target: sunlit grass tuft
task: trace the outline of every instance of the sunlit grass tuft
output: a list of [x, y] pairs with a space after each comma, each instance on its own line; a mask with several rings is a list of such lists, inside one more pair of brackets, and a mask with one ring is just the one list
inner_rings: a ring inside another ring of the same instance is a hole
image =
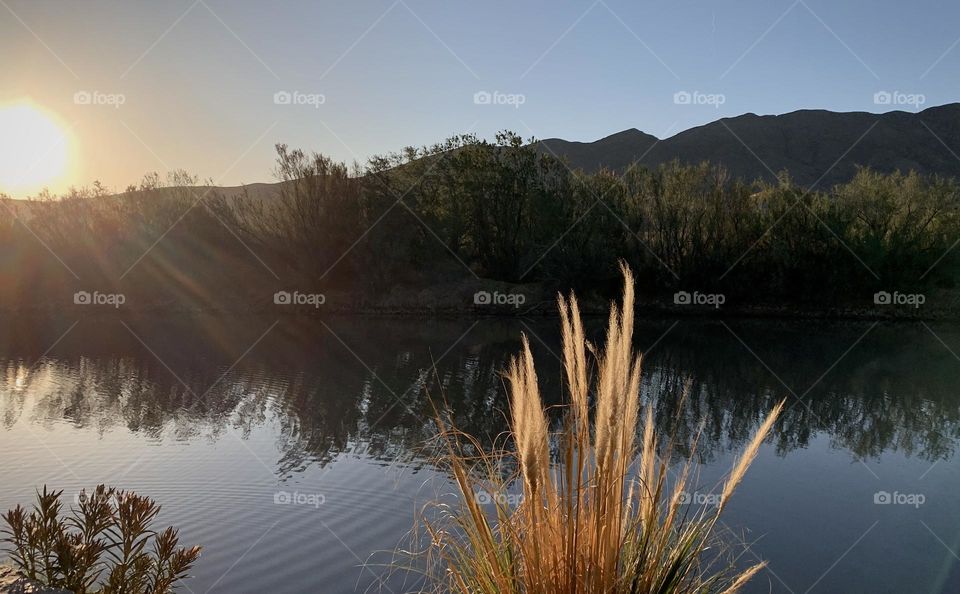
[[[612, 305], [604, 350], [595, 349], [586, 339], [576, 298], [560, 299], [564, 362], [569, 402], [561, 429], [553, 434], [540, 395], [529, 342], [524, 337], [522, 352], [508, 365], [513, 449], [486, 454], [478, 441], [453, 430], [440, 420], [449, 464], [461, 504], [454, 506], [438, 505], [438, 513], [424, 515], [423, 527], [430, 538], [427, 564], [437, 590], [467, 594], [504, 593], [548, 594], [736, 592], [765, 565], [761, 563], [737, 571], [716, 534], [718, 520], [782, 409], [782, 402], [770, 413], [723, 482], [718, 505], [694, 509], [685, 502], [694, 452], [671, 478], [671, 446], [659, 457], [653, 413], [649, 407], [641, 414], [639, 399], [642, 357], [632, 349], [634, 294], [632, 273], [624, 266], [623, 306]], [[523, 485], [519, 504], [507, 491], [516, 481]]]

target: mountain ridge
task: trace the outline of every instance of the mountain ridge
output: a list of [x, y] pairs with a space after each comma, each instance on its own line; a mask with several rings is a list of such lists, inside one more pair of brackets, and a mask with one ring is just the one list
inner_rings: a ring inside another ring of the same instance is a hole
[[749, 113], [720, 119], [682, 131], [662, 139], [632, 127], [591, 142], [571, 141], [552, 137], [535, 143], [541, 151], [566, 158], [572, 168], [593, 172], [605, 167], [619, 173], [634, 163], [652, 168], [675, 159], [685, 163], [713, 162], [725, 166], [732, 176], [749, 181], [758, 179], [773, 180], [776, 173], [786, 170], [793, 180], [805, 186], [826, 186], [850, 180], [859, 165], [885, 172], [914, 170], [920, 173], [960, 178], [960, 103], [951, 103], [914, 112], [898, 110], [879, 114], [861, 111], [837, 112], [820, 109], [804, 109], [782, 114], [760, 115]]

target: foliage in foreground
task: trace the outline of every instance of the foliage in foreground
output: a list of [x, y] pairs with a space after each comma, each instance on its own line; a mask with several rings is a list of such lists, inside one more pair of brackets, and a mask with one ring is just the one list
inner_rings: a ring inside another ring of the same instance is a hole
[[[632, 350], [634, 294], [632, 274], [624, 267], [625, 285], [622, 308], [611, 307], [605, 351], [594, 349], [585, 338], [576, 298], [560, 299], [564, 345], [563, 353], [570, 403], [560, 432], [551, 435], [528, 342], [509, 368], [511, 428], [515, 451], [469, 457], [462, 446], [482, 452], [477, 440], [446, 430], [449, 463], [463, 504], [458, 507], [440, 506], [439, 519], [423, 520], [430, 539], [428, 565], [436, 571], [437, 590], [463, 593], [583, 594], [736, 592], [765, 565], [760, 563], [739, 572], [728, 558], [714, 531], [719, 518], [782, 409], [782, 402], [769, 414], [722, 484], [718, 505], [694, 510], [684, 503], [694, 453], [675, 477], [668, 477], [671, 450], [658, 457], [652, 409], [647, 407], [638, 444], [641, 357]], [[523, 484], [523, 498], [514, 507], [506, 489], [517, 480]], [[596, 378], [592, 381], [588, 350], [596, 357]], [[504, 468], [519, 468], [504, 479]], [[595, 399], [591, 425], [591, 391]]]
[[20, 571], [27, 577], [52, 587], [64, 588], [79, 594], [165, 594], [173, 592], [175, 582], [184, 579], [200, 554], [200, 547], [179, 548], [178, 530], [170, 526], [158, 534], [149, 527], [161, 508], [149, 497], [99, 485], [91, 494], [81, 492], [77, 507], [62, 515], [61, 491], [48, 491], [46, 486], [37, 495], [37, 504], [29, 513], [19, 505], [2, 516], [6, 524], [2, 541], [8, 544], [10, 556]]

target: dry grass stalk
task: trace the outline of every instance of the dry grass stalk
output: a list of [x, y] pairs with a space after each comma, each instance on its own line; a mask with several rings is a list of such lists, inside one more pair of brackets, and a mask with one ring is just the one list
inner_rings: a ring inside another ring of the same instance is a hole
[[[683, 500], [692, 464], [693, 453], [670, 484], [668, 463], [672, 448], [659, 458], [652, 409], [646, 408], [641, 429], [639, 396], [642, 359], [632, 348], [634, 300], [633, 277], [625, 266], [622, 307], [611, 306], [605, 349], [599, 353], [587, 343], [576, 298], [559, 299], [563, 341], [563, 356], [570, 402], [561, 431], [551, 436], [541, 397], [529, 342], [524, 337], [522, 352], [508, 367], [511, 431], [516, 451], [467, 457], [459, 444], [462, 437], [482, 453], [477, 440], [447, 430], [441, 421], [441, 428], [449, 440], [448, 460], [463, 503], [462, 508], [443, 508], [444, 522], [424, 521], [431, 540], [432, 562], [441, 566], [437, 590], [467, 593], [582, 594], [736, 592], [763, 567], [763, 563], [738, 571], [714, 551], [716, 522], [782, 410], [782, 402], [769, 414], [723, 483], [720, 502], [716, 507], [690, 510]], [[518, 478], [524, 487], [522, 502], [514, 507], [506, 489]], [[597, 380], [592, 385], [587, 352], [596, 352]], [[516, 475], [504, 478], [502, 469], [513, 460], [519, 468]], [[596, 391], [592, 425], [589, 400], [591, 384]], [[550, 444], [558, 444], [559, 458], [550, 460]], [[475, 494], [489, 492], [482, 505]]]

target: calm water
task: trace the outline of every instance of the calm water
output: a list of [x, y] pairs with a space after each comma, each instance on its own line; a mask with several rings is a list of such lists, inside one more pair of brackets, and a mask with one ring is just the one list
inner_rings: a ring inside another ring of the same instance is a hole
[[[290, 592], [417, 591], [413, 577], [384, 573], [382, 565], [411, 528], [416, 508], [446, 490], [444, 478], [430, 466], [430, 396], [447, 398], [463, 429], [487, 439], [502, 431], [505, 402], [499, 371], [518, 348], [520, 331], [531, 333], [545, 393], [556, 400], [559, 383], [558, 338], [553, 321], [405, 321], [357, 318], [325, 320], [102, 317], [97, 319], [0, 319], [0, 509], [31, 501], [37, 486], [54, 485], [69, 495], [103, 481], [150, 495], [163, 503], [162, 521], [180, 526], [186, 543], [203, 543], [205, 551], [188, 584], [191, 592]], [[753, 592], [960, 592], [960, 464], [955, 456], [960, 428], [960, 327], [950, 325], [728, 321], [665, 320], [640, 324], [636, 345], [647, 350], [643, 393], [665, 429], [679, 414], [681, 435], [691, 434], [705, 421], [699, 480], [705, 496], [774, 401], [786, 396], [791, 406], [730, 506], [725, 522], [743, 562], [767, 559], [770, 567], [754, 582]], [[677, 395], [688, 380], [693, 392], [680, 411]], [[895, 503], [875, 504], [885, 491]]]

